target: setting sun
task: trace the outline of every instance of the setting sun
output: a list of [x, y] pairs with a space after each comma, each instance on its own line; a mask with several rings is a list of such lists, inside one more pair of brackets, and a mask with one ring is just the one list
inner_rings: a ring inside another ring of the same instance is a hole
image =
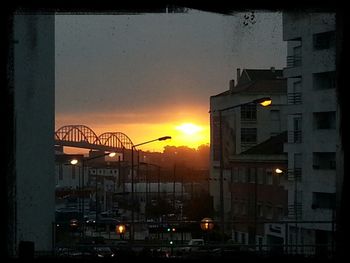
[[[170, 120], [165, 117], [153, 122], [146, 122], [141, 119], [137, 119], [132, 123], [125, 123], [121, 122], [116, 124], [110, 121], [111, 120], [121, 119], [120, 120], [140, 118], [140, 115], [134, 116], [116, 116], [112, 114], [104, 113], [103, 115], [95, 114], [91, 114], [84, 116], [77, 115], [69, 116], [64, 116], [58, 115], [56, 119], [56, 130], [68, 123], [77, 123], [78, 120], [91, 129], [98, 135], [108, 132], [121, 132], [130, 138], [133, 144], [137, 144], [168, 135], [171, 136], [171, 140], [160, 141], [156, 141], [152, 143], [142, 145], [136, 148], [145, 151], [158, 152], [162, 152], [165, 146], [185, 146], [196, 149], [198, 146], [208, 144], [210, 140], [210, 126], [205, 111], [196, 112], [196, 110], [186, 108], [185, 112], [173, 110], [173, 119]], [[78, 148], [69, 149], [69, 147], [65, 147], [65, 151], [72, 153], [77, 152]], [[97, 123], [93, 120], [103, 120], [105, 123]], [[202, 116], [201, 112], [205, 112]], [[148, 116], [153, 114], [147, 114]]]
[[202, 130], [204, 129], [199, 126], [191, 123], [184, 123], [176, 127], [176, 129], [181, 131], [186, 134], [191, 135], [195, 134], [201, 131]]

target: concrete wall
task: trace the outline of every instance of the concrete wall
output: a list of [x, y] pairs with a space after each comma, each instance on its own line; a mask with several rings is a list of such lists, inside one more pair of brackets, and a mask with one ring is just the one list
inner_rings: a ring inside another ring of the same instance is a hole
[[[294, 169], [294, 153], [302, 153], [302, 181], [297, 183], [298, 190], [302, 191], [302, 220], [332, 220], [332, 211], [327, 209], [311, 209], [312, 203], [312, 192], [316, 192], [335, 193], [335, 170], [316, 170], [312, 167], [313, 159], [313, 152], [336, 152], [337, 139], [339, 134], [338, 129], [316, 130], [313, 124], [313, 112], [337, 111], [336, 89], [318, 90], [314, 88], [314, 83], [313, 74], [322, 72], [335, 71], [335, 45], [329, 49], [317, 50], [313, 50], [313, 38], [314, 34], [335, 30], [335, 15], [330, 13], [313, 13], [309, 14], [301, 12], [297, 14], [288, 13], [283, 15], [283, 38], [288, 41], [288, 56], [293, 56], [292, 49], [296, 42], [293, 40], [298, 39], [301, 46], [301, 52], [302, 62], [301, 66], [288, 68], [284, 69], [284, 76], [288, 78], [288, 92], [293, 92], [292, 84], [296, 79], [292, 77], [301, 77], [302, 104], [288, 106], [288, 130], [292, 132], [293, 128], [292, 121], [294, 114], [300, 114], [302, 119], [301, 127], [302, 133], [302, 142], [295, 144], [285, 144], [285, 151], [288, 152], [288, 159], [289, 169]], [[290, 182], [289, 189], [289, 205], [293, 204], [294, 200], [294, 182]], [[321, 224], [316, 226], [314, 225], [309, 227], [319, 229], [330, 230], [331, 225]]]
[[55, 191], [54, 154], [54, 96], [55, 92], [54, 47], [54, 15], [45, 15], [35, 14], [29, 15], [19, 14], [14, 16], [14, 68], [15, 112], [15, 189], [16, 193], [14, 203], [15, 201], [15, 244], [14, 253], [18, 253], [17, 248], [20, 241], [29, 241], [34, 242], [35, 251], [50, 251], [52, 247], [52, 224], [54, 220], [54, 195]]

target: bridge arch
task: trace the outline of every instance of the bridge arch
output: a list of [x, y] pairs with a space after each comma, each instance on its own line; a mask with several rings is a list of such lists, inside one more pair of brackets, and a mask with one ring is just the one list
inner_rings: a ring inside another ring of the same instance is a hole
[[55, 133], [55, 138], [62, 141], [86, 142], [87, 142], [91, 144], [100, 144], [100, 141], [98, 137], [94, 131], [88, 127], [84, 125], [69, 125], [59, 128]]
[[101, 144], [104, 145], [112, 147], [120, 148], [131, 149], [133, 145], [133, 144], [129, 137], [125, 134], [121, 132], [107, 132], [102, 134], [98, 137], [99, 139]]
[[121, 132], [107, 132], [97, 136], [93, 130], [87, 126], [83, 125], [66, 125], [58, 129], [55, 133], [55, 144], [57, 145], [89, 149], [93, 149], [105, 151], [113, 151], [125, 153], [124, 152], [125, 149], [132, 149], [133, 144], [130, 138], [125, 134]]

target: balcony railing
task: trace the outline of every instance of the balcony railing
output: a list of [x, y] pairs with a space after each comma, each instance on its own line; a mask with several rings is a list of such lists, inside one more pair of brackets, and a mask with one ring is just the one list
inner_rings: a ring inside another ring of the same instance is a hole
[[289, 131], [288, 134], [288, 143], [301, 143], [302, 141], [302, 131], [300, 130], [297, 130], [293, 131]]
[[302, 60], [300, 56], [287, 56], [287, 68], [294, 67], [298, 67], [302, 65]]
[[302, 215], [302, 203], [298, 202], [299, 203], [296, 203], [288, 205], [288, 217], [291, 218], [296, 219], [300, 219]]
[[290, 181], [299, 181], [301, 180], [302, 170], [301, 168], [295, 168], [293, 169], [288, 169], [287, 174], [287, 179]]
[[302, 93], [300, 92], [297, 92], [293, 93], [288, 93], [287, 96], [288, 104], [301, 104], [302, 102]]

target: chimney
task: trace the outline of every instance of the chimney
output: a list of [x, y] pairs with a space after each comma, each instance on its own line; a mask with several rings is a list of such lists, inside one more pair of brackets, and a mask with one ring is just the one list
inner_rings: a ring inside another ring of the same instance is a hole
[[240, 70], [240, 68], [237, 68], [237, 85], [239, 83], [240, 75], [241, 75]]
[[231, 92], [234, 88], [235, 84], [235, 80], [233, 79], [231, 79], [229, 83], [229, 89]]

